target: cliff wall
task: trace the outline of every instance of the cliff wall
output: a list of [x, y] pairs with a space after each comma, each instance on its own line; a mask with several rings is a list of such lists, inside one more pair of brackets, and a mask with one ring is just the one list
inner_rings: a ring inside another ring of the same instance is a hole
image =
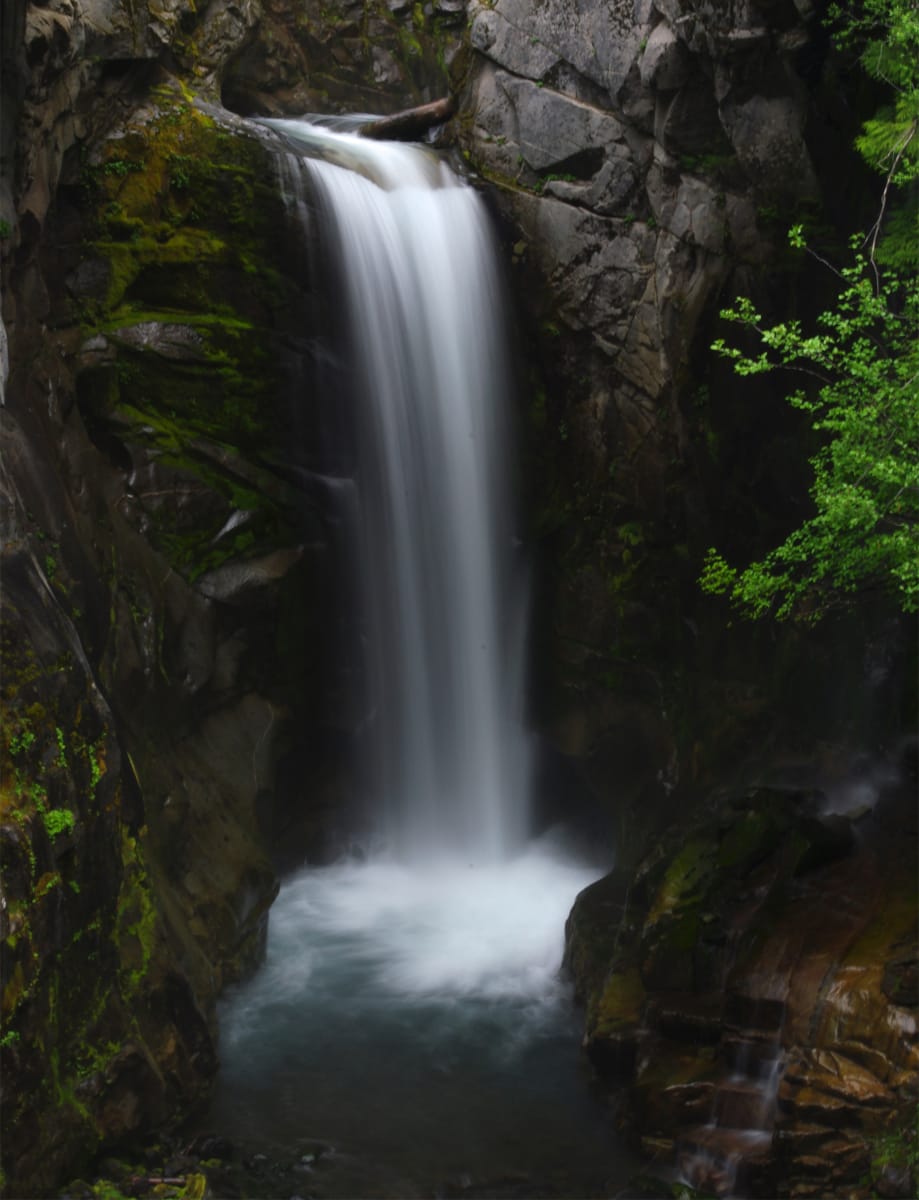
[[850, 146], [858, 121], [856, 68], [832, 50], [817, 12], [807, 5], [654, 3], [604, 5], [558, 0], [536, 5], [499, 0], [470, 7], [470, 51], [464, 60], [458, 135], [468, 160], [489, 182], [501, 217], [530, 375], [525, 423], [529, 436], [531, 536], [543, 569], [537, 625], [537, 722], [594, 800], [623, 817], [616, 852], [641, 844], [645, 826], [727, 777], [760, 782], [812, 763], [812, 783], [825, 784], [850, 769], [852, 754], [894, 745], [911, 718], [902, 669], [912, 635], [879, 607], [817, 629], [754, 628], [700, 593], [697, 581], [707, 547], [714, 545], [744, 563], [785, 537], [807, 510], [809, 431], [783, 401], [785, 379], [740, 380], [710, 352], [720, 308], [745, 294], [763, 311], [804, 318], [818, 310], [832, 283], [786, 246], [788, 225], [805, 219], [844, 239], [871, 208], [871, 188]]
[[303, 708], [288, 687], [316, 668], [316, 653], [302, 651], [311, 608], [304, 542], [312, 510], [269, 465], [288, 410], [281, 376], [297, 353], [281, 315], [304, 312], [303, 280], [282, 277], [284, 215], [265, 150], [192, 106], [182, 83], [162, 69], [184, 55], [193, 26], [201, 45], [191, 76], [207, 87], [227, 46], [235, 47], [252, 14], [219, 6], [88, 4], [4, 5], [3, 321], [8, 335], [3, 421], [2, 954], [5, 1190], [12, 1196], [45, 1195], [89, 1163], [97, 1149], [173, 1123], [203, 1097], [216, 1068], [215, 1000], [221, 988], [257, 963], [277, 879], [270, 855], [280, 763], [298, 747], [291, 731]]
[[[841, 221], [838, 180], [854, 123], [812, 13], [787, 5], [495, 3], [297, 5], [276, 0], [14, 1], [3, 4], [0, 240], [3, 274], [3, 532], [2, 947], [5, 1189], [10, 1196], [47, 1195], [98, 1150], [175, 1122], [204, 1095], [216, 1066], [214, 1006], [220, 988], [256, 963], [277, 881], [271, 854], [279, 835], [319, 855], [346, 785], [338, 751], [356, 725], [331, 658], [335, 564], [315, 468], [323, 397], [310, 391], [313, 301], [309, 259], [288, 228], [266, 143], [231, 115], [366, 107], [389, 112], [457, 89], [456, 137], [499, 219], [529, 372], [521, 382], [532, 542], [540, 559], [532, 718], [546, 737], [547, 786], [557, 807], [596, 813], [622, 861], [640, 862], [647, 834], [702, 801], [713, 783], [793, 774], [808, 785], [846, 778], [853, 750], [892, 746], [905, 726], [901, 682], [908, 638], [890, 614], [862, 614], [818, 637], [734, 629], [722, 607], [700, 598], [695, 581], [704, 548], [714, 540], [747, 554], [796, 517], [803, 492], [801, 432], [769, 392], [742, 397], [705, 352], [719, 299], [741, 292], [814, 304], [820, 295], [781, 247], [784, 223], [804, 211]], [[598, 987], [618, 970], [601, 937], [587, 971]]]

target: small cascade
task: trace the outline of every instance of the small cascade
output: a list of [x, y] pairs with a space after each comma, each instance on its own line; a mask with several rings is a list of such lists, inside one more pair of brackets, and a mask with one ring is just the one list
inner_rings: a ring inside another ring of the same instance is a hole
[[723, 1071], [716, 1080], [709, 1122], [681, 1130], [676, 1149], [678, 1178], [703, 1193], [721, 1197], [733, 1197], [760, 1194], [755, 1183], [767, 1171], [771, 1157], [778, 1090], [782, 1069], [782, 1032], [786, 1010], [782, 1000], [746, 997], [735, 993], [729, 997], [724, 1032], [719, 1048]]

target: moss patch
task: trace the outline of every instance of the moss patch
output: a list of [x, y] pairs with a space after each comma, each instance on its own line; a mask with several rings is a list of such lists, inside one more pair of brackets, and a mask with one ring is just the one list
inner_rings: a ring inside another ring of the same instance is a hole
[[[278, 501], [278, 480], [268, 489], [259, 486], [258, 463], [271, 464], [283, 422], [279, 407], [285, 386], [276, 335], [302, 305], [299, 281], [283, 274], [285, 219], [269, 156], [256, 139], [228, 132], [171, 88], [161, 88], [150, 108], [83, 167], [82, 196], [88, 215], [84, 260], [87, 284], [75, 288], [74, 304], [88, 345], [107, 347], [104, 353], [84, 360], [77, 381], [79, 404], [91, 436], [106, 451], [137, 445], [180, 476], [170, 497], [160, 488], [140, 497], [153, 542], [188, 579], [259, 544], [275, 545], [290, 540], [286, 506]], [[233, 510], [252, 513], [245, 530], [223, 540], [218, 536]], [[222, 455], [201, 447], [223, 447], [249, 464], [244, 479]]]
[[646, 928], [653, 926], [664, 916], [670, 914], [678, 907], [698, 902], [706, 885], [710, 883], [713, 849], [711, 842], [705, 839], [693, 838], [678, 853], [668, 866], [662, 882], [656, 895], [646, 922]]
[[639, 1026], [646, 994], [638, 968], [633, 968], [611, 974], [604, 985], [602, 992], [591, 1012], [591, 1035], [599, 1037], [634, 1029]]

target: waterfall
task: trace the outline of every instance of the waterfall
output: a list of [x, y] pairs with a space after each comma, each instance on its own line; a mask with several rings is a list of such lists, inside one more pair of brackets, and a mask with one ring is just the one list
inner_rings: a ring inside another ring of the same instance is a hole
[[318, 235], [343, 291], [338, 353], [347, 363], [347, 421], [353, 432], [356, 469], [355, 554], [366, 661], [366, 709], [370, 713], [365, 782], [382, 839], [402, 862], [419, 862], [445, 856], [479, 864], [503, 862], [524, 845], [527, 831], [528, 758], [522, 722], [522, 676], [527, 607], [523, 574], [515, 560], [511, 514], [507, 333], [496, 256], [482, 201], [430, 152], [418, 146], [379, 143], [302, 121], [270, 121], [291, 145], [308, 153], [289, 155], [285, 173], [289, 203], [303, 217], [308, 210], [307, 189], [318, 198]]
[[[308, 1134], [326, 1147], [316, 1168], [325, 1197], [440, 1195], [473, 1178], [503, 1181], [510, 1170], [545, 1179], [549, 1194], [605, 1194], [599, 1181], [623, 1175], [622, 1151], [609, 1143], [608, 1114], [585, 1090], [576, 1052], [579, 1031], [567, 985], [559, 976], [565, 919], [575, 896], [598, 872], [575, 855], [557, 830], [531, 840], [528, 824], [529, 761], [522, 709], [527, 583], [513, 539], [506, 321], [483, 204], [434, 155], [421, 148], [378, 143], [312, 123], [269, 121], [287, 149], [278, 159], [289, 212], [306, 226], [323, 328], [315, 356], [324, 366], [320, 397], [334, 429], [325, 489], [351, 552], [359, 601], [341, 600], [342, 620], [361, 649], [360, 755], [373, 830], [362, 852], [323, 866], [308, 865], [285, 879], [272, 912], [264, 966], [221, 1002], [221, 1083], [207, 1120], [232, 1136], [263, 1139], [285, 1155]], [[312, 1171], [317, 1156], [310, 1150], [295, 1169]]]

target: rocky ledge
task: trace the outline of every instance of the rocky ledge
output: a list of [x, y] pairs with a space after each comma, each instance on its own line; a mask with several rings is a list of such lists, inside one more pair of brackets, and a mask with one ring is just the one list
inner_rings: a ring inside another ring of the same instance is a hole
[[630, 1130], [658, 1168], [708, 1193], [777, 1196], [871, 1195], [872, 1179], [888, 1196], [911, 1195], [908, 1165], [919, 1079], [917, 962], [915, 777], [912, 772], [858, 819], [825, 813], [825, 797], [760, 788], [719, 801], [683, 835], [666, 839], [634, 872], [614, 873], [580, 894], [568, 923], [566, 962], [586, 1007], [585, 1050], [601, 1075], [628, 1083]]

